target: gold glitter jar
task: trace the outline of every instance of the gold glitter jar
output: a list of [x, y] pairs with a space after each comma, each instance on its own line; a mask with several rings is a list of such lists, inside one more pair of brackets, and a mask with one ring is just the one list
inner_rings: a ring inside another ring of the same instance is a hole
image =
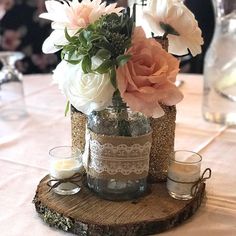
[[169, 159], [172, 155], [174, 151], [175, 128], [176, 112], [176, 106], [168, 106], [162, 105], [165, 115], [161, 117], [156, 119], [152, 118], [150, 120], [151, 127], [153, 131], [152, 138], [152, 144], [150, 156], [149, 168], [148, 181], [152, 183], [166, 181], [167, 175], [167, 171]]
[[77, 110], [72, 106], [71, 107], [71, 127], [72, 145], [74, 147], [76, 147], [82, 151], [84, 151], [85, 144], [85, 140], [86, 126], [87, 120], [86, 115], [85, 115]]
[[[169, 158], [173, 154], [174, 150], [175, 127], [176, 113], [176, 106], [171, 106], [161, 105], [165, 113], [165, 115], [161, 117], [156, 119], [152, 118], [150, 120], [151, 127], [153, 131], [152, 137], [153, 141], [151, 149], [150, 158], [149, 168], [148, 181], [152, 183], [155, 182], [159, 182], [166, 181], [167, 177], [167, 171]], [[162, 37], [154, 37], [154, 39], [162, 45], [162, 48], [168, 51], [168, 38], [163, 39]]]

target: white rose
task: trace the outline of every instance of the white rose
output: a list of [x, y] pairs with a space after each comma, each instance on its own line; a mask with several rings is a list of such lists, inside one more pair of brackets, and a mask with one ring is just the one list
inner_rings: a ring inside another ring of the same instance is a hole
[[201, 46], [203, 43], [203, 39], [201, 35], [201, 31], [195, 18], [191, 11], [184, 5], [182, 1], [178, 0], [150, 0], [149, 10], [144, 13], [144, 17], [153, 33], [159, 35], [163, 35], [165, 32], [164, 28], [167, 27], [174, 29], [171, 34], [169, 31], [167, 37], [169, 41], [169, 52], [176, 55], [183, 55], [188, 54], [188, 48], [193, 56], [195, 56], [201, 52]]
[[112, 84], [111, 85], [109, 74], [99, 74], [91, 73], [85, 74], [82, 69], [80, 64], [76, 65], [70, 64], [63, 60], [57, 67], [54, 71], [53, 78], [54, 82], [58, 83], [59, 87], [63, 92], [72, 105], [79, 111], [83, 113], [88, 115], [91, 111], [95, 110], [96, 111], [101, 110], [111, 104], [113, 94], [115, 90]]

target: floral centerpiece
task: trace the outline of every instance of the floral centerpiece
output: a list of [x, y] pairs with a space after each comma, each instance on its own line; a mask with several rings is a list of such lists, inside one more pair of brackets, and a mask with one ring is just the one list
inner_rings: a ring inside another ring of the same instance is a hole
[[[164, 115], [163, 105], [172, 106], [181, 101], [183, 96], [175, 84], [176, 77], [179, 71], [179, 61], [169, 53], [153, 38], [147, 38], [142, 27], [136, 27], [133, 23], [133, 18], [126, 14], [123, 8], [118, 7], [114, 4], [108, 5], [100, 0], [68, 1], [60, 1], [48, 0], [46, 4], [47, 13], [42, 13], [41, 17], [52, 21], [52, 27], [53, 31], [43, 44], [43, 52], [48, 53], [53, 53], [61, 50], [62, 60], [54, 71], [53, 78], [68, 100], [67, 111], [70, 104], [88, 117], [88, 125], [86, 149], [87, 160], [85, 164], [89, 175], [89, 186], [97, 192], [104, 193], [119, 196], [125, 193], [128, 199], [139, 191], [144, 192], [148, 167], [151, 137], [151, 130], [148, 124], [147, 117], [159, 118]], [[179, 0], [157, 0], [150, 2], [149, 10], [143, 14], [155, 34], [162, 34], [163, 39], [168, 38], [170, 51], [178, 55], [186, 54], [190, 50], [193, 55], [199, 53], [202, 42], [201, 33], [192, 14]], [[108, 159], [112, 156], [112, 160]]]

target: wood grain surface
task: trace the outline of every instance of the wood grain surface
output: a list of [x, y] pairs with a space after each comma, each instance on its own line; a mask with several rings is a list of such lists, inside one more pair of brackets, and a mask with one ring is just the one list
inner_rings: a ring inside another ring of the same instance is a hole
[[197, 194], [193, 199], [186, 201], [181, 201], [171, 198], [167, 192], [165, 183], [161, 183], [150, 185], [149, 192], [141, 198], [130, 201], [118, 202], [110, 201], [99, 198], [86, 187], [83, 187], [79, 193], [69, 196], [64, 196], [58, 195], [52, 191], [48, 192], [49, 188], [46, 183], [49, 177], [47, 176], [41, 180], [38, 186], [34, 200], [34, 203], [37, 211], [48, 225], [82, 236], [88, 235], [95, 236], [136, 236], [148, 235], [165, 231], [181, 223], [193, 215], [201, 204], [204, 194], [205, 184], [202, 184]]

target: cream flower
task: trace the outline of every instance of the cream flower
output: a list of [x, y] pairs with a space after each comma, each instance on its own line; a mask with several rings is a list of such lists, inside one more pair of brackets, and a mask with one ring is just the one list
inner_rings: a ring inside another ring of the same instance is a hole
[[73, 65], [63, 60], [58, 65], [54, 71], [53, 78], [54, 82], [58, 84], [60, 88], [72, 105], [79, 111], [83, 113], [88, 115], [91, 111], [95, 110], [96, 111], [101, 110], [110, 105], [112, 101], [112, 97], [115, 90], [110, 81], [109, 74], [98, 74], [92, 73], [84, 74], [81, 65]]
[[151, 0], [150, 3], [149, 10], [144, 13], [144, 17], [153, 32], [158, 35], [162, 34], [162, 35], [166, 32], [168, 33], [167, 37], [169, 41], [169, 52], [176, 55], [183, 55], [187, 54], [189, 49], [192, 55], [195, 56], [201, 52], [201, 46], [203, 43], [203, 39], [201, 35], [201, 31], [195, 18], [191, 11], [184, 5], [182, 1], [178, 0]]
[[91, 23], [93, 23], [103, 15], [108, 14], [114, 13], [118, 14], [124, 8], [116, 7], [116, 3], [106, 6], [106, 3], [101, 0], [84, 0], [80, 3], [78, 0], [66, 1], [62, 4], [61, 2], [54, 0], [49, 0], [45, 2], [47, 13], [42, 13], [39, 17], [53, 21], [52, 22], [52, 29], [55, 29], [51, 34], [45, 41], [42, 49], [44, 53], [53, 53], [61, 49], [56, 45], [65, 45], [67, 42], [66, 37], [65, 39], [64, 29], [67, 28], [69, 34], [72, 35], [76, 33], [80, 28], [85, 28]]

